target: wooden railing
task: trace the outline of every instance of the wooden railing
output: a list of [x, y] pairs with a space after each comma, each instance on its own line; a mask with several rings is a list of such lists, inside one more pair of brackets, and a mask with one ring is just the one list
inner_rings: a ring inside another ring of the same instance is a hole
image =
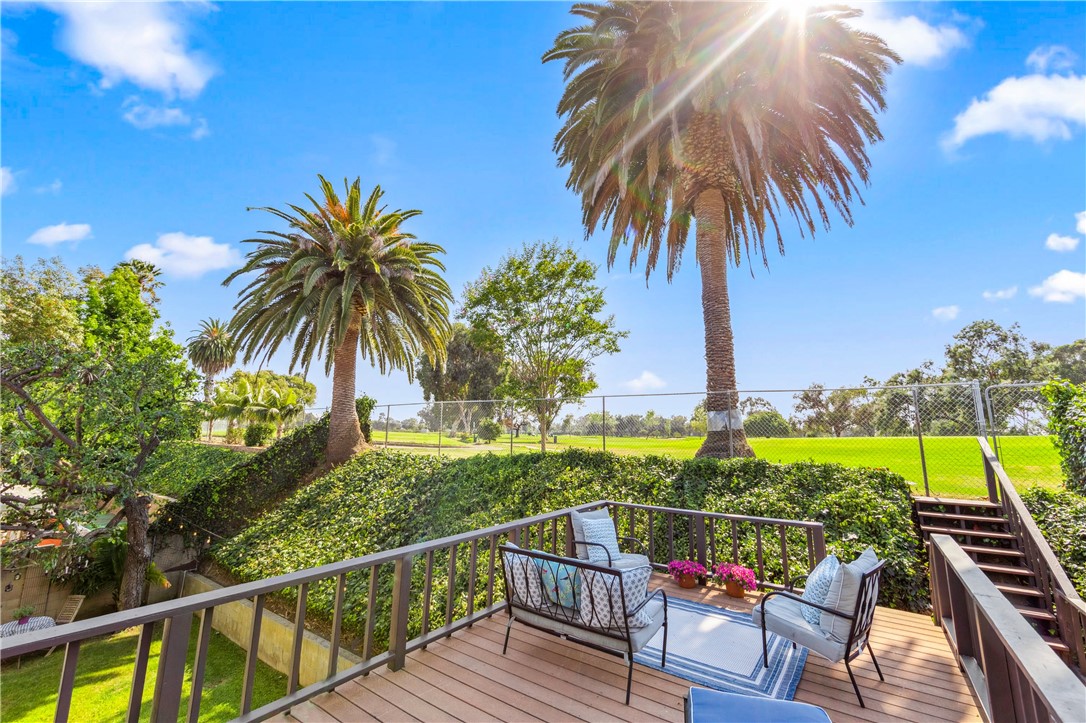
[[1048, 721], [1071, 723], [1081, 721], [1086, 710], [1086, 687], [1061, 660], [951, 537], [937, 534], [931, 536], [930, 568], [933, 609], [936, 621], [942, 628], [983, 709], [985, 719], [991, 723]]
[[1078, 594], [1047, 541], [1037, 526], [1010, 479], [985, 438], [978, 438], [982, 453], [990, 501], [1001, 503], [1008, 531], [1015, 535], [1018, 546], [1025, 556], [1024, 562], [1035, 574], [1039, 590], [1044, 596], [1045, 608], [1052, 611], [1056, 618], [1057, 636], [1069, 649], [1070, 662], [1086, 675], [1086, 604]]
[[[641, 530], [657, 567], [681, 551], [708, 564], [723, 559], [751, 561], [767, 588], [786, 583], [799, 558], [806, 557], [807, 570], [826, 555], [822, 524], [599, 501], [448, 537], [86, 620], [0, 641], [1, 660], [65, 645], [54, 720], [68, 720], [81, 644], [91, 639], [139, 626], [126, 721], [139, 721], [155, 624], [163, 623], [158, 669], [151, 704], [151, 720], [179, 720], [190, 635], [195, 615], [199, 624], [186, 720], [198, 721], [215, 607], [249, 599], [254, 607], [237, 720], [260, 721], [385, 665], [394, 671], [404, 666], [407, 654], [504, 609], [497, 546], [507, 541], [561, 555], [572, 555], [573, 541], [568, 512], [609, 506], [621, 534]], [[282, 606], [286, 600], [292, 604], [294, 629], [286, 696], [253, 709], [253, 692], [263, 611], [269, 604]], [[326, 621], [330, 638], [327, 677], [302, 688], [299, 675], [307, 612], [319, 598], [332, 613]], [[340, 647], [355, 649], [362, 662], [340, 671]]]

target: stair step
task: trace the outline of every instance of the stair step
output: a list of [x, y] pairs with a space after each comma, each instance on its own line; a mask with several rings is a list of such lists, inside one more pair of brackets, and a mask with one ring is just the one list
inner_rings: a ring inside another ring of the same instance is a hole
[[990, 531], [948, 528], [921, 525], [921, 530], [930, 534], [944, 534], [952, 536], [984, 537], [992, 539], [1000, 539], [1013, 540], [1017, 539], [1015, 535], [1010, 533]]
[[961, 549], [969, 553], [992, 555], [1019, 558], [1024, 558], [1026, 554], [1022, 551], [1017, 549], [989, 546], [977, 545], [960, 545]]
[[1041, 637], [1056, 653], [1066, 653], [1070, 652], [1070, 648], [1058, 638], [1050, 635], [1042, 634]]
[[995, 583], [995, 587], [1005, 594], [1011, 594], [1029, 597], [1043, 598], [1044, 594], [1039, 589], [1032, 587], [999, 583]]
[[929, 517], [952, 520], [963, 520], [973, 522], [984, 522], [994, 524], [1006, 524], [1006, 519], [1000, 516], [973, 515], [952, 513], [932, 512], [918, 510], [918, 515], [925, 517]]
[[912, 497], [915, 503], [927, 505], [939, 505], [984, 508], [1002, 508], [1001, 503], [994, 503], [987, 500], [970, 500], [950, 499], [927, 497]]
[[1020, 576], [1027, 577], [1036, 577], [1035, 573], [1031, 570], [1025, 567], [1001, 565], [988, 563], [977, 563], [977, 567], [986, 572]]
[[1050, 622], [1056, 620], [1055, 615], [1049, 611], [1037, 608], [1015, 605], [1016, 610], [1025, 617], [1037, 620]]

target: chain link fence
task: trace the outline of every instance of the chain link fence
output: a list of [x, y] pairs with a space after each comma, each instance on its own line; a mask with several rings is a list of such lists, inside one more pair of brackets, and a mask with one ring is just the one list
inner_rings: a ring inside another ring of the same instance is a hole
[[1063, 482], [1058, 453], [1048, 429], [1048, 404], [1041, 392], [1044, 382], [1032, 383], [1002, 384], [987, 387], [984, 392], [984, 403], [993, 449], [1013, 481], [1027, 485], [1036, 484], [1056, 488]]
[[[689, 459], [697, 454], [711, 428], [738, 432], [739, 426], [756, 456], [776, 462], [816, 461], [892, 469], [913, 483], [915, 493], [937, 496], [985, 496], [986, 488], [976, 437], [987, 434], [980, 387], [975, 382], [891, 387], [823, 388], [738, 391], [738, 417], [712, 410], [728, 404], [708, 404], [705, 392], [593, 396], [576, 399], [545, 399], [522, 401], [485, 400], [376, 405], [371, 422], [374, 445], [407, 451], [460, 457], [483, 453], [511, 454], [581, 448], [633, 455], [657, 454]], [[727, 434], [729, 442], [743, 437]]]

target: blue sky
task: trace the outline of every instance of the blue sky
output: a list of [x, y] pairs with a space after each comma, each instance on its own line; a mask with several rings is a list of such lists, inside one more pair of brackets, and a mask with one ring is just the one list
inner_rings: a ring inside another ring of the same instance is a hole
[[[4, 4], [2, 85], [3, 255], [61, 256], [71, 268], [91, 263], [106, 267], [135, 254], [166, 269], [161, 311], [181, 340], [209, 316], [228, 318], [238, 289], [219, 286], [246, 250], [240, 242], [275, 224], [246, 206], [296, 203], [317, 190], [315, 175], [361, 177], [365, 187], [381, 183], [392, 206], [423, 209], [412, 230], [447, 249], [448, 280], [456, 291], [525, 240], [561, 238], [601, 265], [600, 280], [620, 327], [631, 331], [620, 354], [596, 362], [601, 393], [694, 391], [705, 388], [700, 284], [692, 253], [671, 285], [660, 274], [646, 287], [641, 269], [604, 268], [605, 239], [583, 239], [578, 201], [566, 188], [550, 146], [560, 122], [553, 111], [562, 88], [560, 67], [539, 61], [557, 32], [572, 23], [565, 3], [257, 3], [126, 5]], [[1029, 338], [1062, 344], [1086, 334], [1086, 156], [1083, 128], [1086, 123], [1086, 4], [986, 2], [865, 5], [867, 27], [883, 35], [907, 61], [891, 75], [883, 142], [874, 148], [872, 180], [851, 229], [839, 222], [813, 240], [788, 233], [785, 257], [770, 256], [771, 269], [743, 267], [730, 275], [740, 388], [755, 389], [854, 384], [938, 359], [953, 333], [976, 318], [1019, 323]], [[384, 402], [416, 401], [422, 395], [399, 373], [384, 378], [360, 365], [359, 388]], [[321, 405], [329, 401], [331, 385], [314, 369]], [[288, 360], [276, 358], [270, 367], [284, 372]]]

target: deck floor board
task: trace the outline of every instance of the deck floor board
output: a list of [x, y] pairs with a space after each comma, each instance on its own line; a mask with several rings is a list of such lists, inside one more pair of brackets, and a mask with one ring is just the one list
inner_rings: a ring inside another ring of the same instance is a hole
[[[394, 673], [383, 669], [348, 683], [301, 706], [288, 717], [301, 721], [411, 720], [440, 721], [568, 721], [572, 720], [683, 721], [683, 699], [691, 683], [668, 673], [636, 665], [630, 707], [624, 704], [626, 667], [622, 659], [514, 623], [507, 655], [501, 653], [506, 617], [497, 615], [410, 654], [405, 668]], [[887, 681], [880, 681], [866, 653], [853, 666], [868, 707], [859, 707], [843, 664], [833, 664], [811, 653], [794, 699], [824, 707], [836, 723], [875, 723], [905, 721], [973, 722], [981, 720], [976, 705], [941, 630], [927, 616], [879, 607], [870, 637]], [[653, 583], [664, 587], [669, 595], [739, 611], [749, 611], [755, 599], [734, 600], [715, 588], [681, 589], [664, 576], [657, 576]]]

